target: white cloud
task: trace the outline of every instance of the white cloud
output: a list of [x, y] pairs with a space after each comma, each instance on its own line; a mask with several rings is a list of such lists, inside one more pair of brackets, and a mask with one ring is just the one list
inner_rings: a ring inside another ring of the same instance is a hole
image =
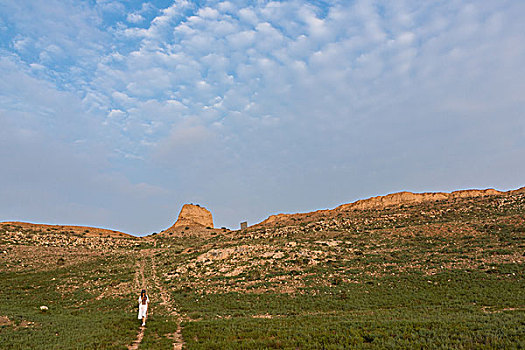
[[413, 43], [415, 38], [415, 34], [411, 32], [401, 32], [397, 37], [396, 41], [401, 45], [409, 45]]
[[299, 12], [299, 16], [307, 25], [307, 31], [311, 40], [322, 40], [326, 41], [330, 40], [331, 32], [329, 28], [327, 28], [324, 20], [317, 17], [315, 13], [312, 8], [306, 7], [302, 7]]
[[109, 120], [110, 119], [116, 121], [123, 121], [127, 114], [123, 111], [118, 109], [112, 109], [108, 114], [107, 116]]
[[246, 30], [241, 32], [233, 34], [227, 37], [228, 41], [232, 48], [237, 49], [242, 49], [252, 45], [254, 43], [255, 39], [256, 32], [252, 30]]
[[243, 8], [238, 11], [238, 15], [241, 21], [250, 24], [254, 26], [259, 22], [259, 20], [256, 14], [252, 9], [248, 8]]
[[137, 13], [130, 13], [129, 15], [128, 13], [126, 20], [131, 23], [138, 24], [138, 23], [142, 23], [145, 19], [143, 16]]
[[231, 2], [227, 1], [222, 1], [218, 3], [217, 8], [218, 8], [220, 12], [227, 13], [232, 13], [236, 11], [236, 7]]
[[105, 12], [119, 13], [123, 13], [125, 10], [125, 6], [121, 3], [119, 1], [111, 0], [96, 0], [96, 4], [98, 8]]
[[219, 15], [219, 11], [213, 8], [209, 7], [204, 7], [206, 8], [202, 8], [197, 11], [197, 15], [202, 18], [209, 19], [217, 19], [217, 18]]
[[38, 71], [43, 71], [47, 68], [45, 66], [37, 63], [32, 63], [29, 65], [33, 70]]
[[28, 37], [17, 36], [13, 41], [13, 46], [17, 51], [22, 52], [26, 50], [31, 44], [31, 39]]

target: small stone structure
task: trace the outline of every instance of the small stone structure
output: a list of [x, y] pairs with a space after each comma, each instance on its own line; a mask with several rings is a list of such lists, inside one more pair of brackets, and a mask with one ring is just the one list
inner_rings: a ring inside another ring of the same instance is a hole
[[245, 222], [241, 222], [240, 225], [240, 229], [243, 230], [247, 228], [248, 226], [247, 221], [243, 221]]

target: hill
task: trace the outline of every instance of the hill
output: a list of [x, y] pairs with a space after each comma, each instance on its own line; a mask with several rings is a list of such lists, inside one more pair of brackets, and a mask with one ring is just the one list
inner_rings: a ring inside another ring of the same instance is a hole
[[440, 192], [414, 193], [405, 191], [361, 200], [351, 203], [343, 204], [332, 210], [320, 210], [308, 213], [288, 214], [281, 214], [273, 215], [255, 226], [264, 226], [287, 225], [292, 224], [296, 221], [306, 218], [336, 216], [341, 215], [341, 212], [360, 210], [375, 209], [379, 210], [397, 206], [410, 205], [433, 202], [446, 202], [452, 204], [454, 201], [467, 198], [477, 198], [489, 196], [498, 196], [513, 195], [525, 193], [525, 187], [505, 192], [499, 191], [493, 189], [477, 190], [465, 190], [455, 191], [450, 193]]
[[52, 232], [57, 233], [77, 235], [89, 237], [101, 237], [124, 238], [129, 238], [133, 237], [132, 235], [113, 230], [92, 227], [82, 226], [51, 225], [22, 222], [0, 222], [0, 226], [11, 227], [15, 230], [18, 229], [29, 230], [37, 232]]
[[[179, 225], [180, 234], [163, 233], [143, 238], [118, 239], [75, 235], [0, 226], [0, 287], [4, 294], [0, 340], [6, 348], [22, 348], [42, 344], [47, 348], [117, 348], [139, 346], [146, 349], [186, 348], [190, 349], [293, 348], [305, 349], [334, 348], [521, 348], [525, 346], [523, 321], [525, 314], [525, 190], [514, 191], [463, 191], [450, 194], [395, 194], [344, 205], [332, 210], [277, 216], [244, 230], [234, 231], [199, 228], [209, 234], [199, 234]], [[152, 301], [150, 319], [146, 328], [137, 332], [135, 301], [140, 288], [147, 288]], [[39, 312], [39, 305], [49, 305], [49, 313]]]

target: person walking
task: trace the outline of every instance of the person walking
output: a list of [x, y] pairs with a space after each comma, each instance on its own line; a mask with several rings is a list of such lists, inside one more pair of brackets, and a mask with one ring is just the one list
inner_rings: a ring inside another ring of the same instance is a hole
[[149, 302], [149, 298], [147, 294], [146, 295], [146, 290], [143, 289], [140, 294], [139, 299], [138, 297], [139, 306], [139, 310], [138, 317], [139, 321], [141, 318], [142, 322], [142, 326], [145, 326], [145, 324], [147, 316], [147, 311]]

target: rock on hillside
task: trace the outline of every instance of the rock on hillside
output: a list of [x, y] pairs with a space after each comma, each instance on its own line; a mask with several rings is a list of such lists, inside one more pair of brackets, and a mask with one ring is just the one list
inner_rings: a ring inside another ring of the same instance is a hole
[[213, 218], [211, 212], [205, 208], [198, 205], [189, 204], [185, 204], [182, 208], [177, 220], [173, 226], [168, 229], [168, 231], [174, 230], [178, 227], [187, 226], [201, 226], [206, 227], [213, 228]]

